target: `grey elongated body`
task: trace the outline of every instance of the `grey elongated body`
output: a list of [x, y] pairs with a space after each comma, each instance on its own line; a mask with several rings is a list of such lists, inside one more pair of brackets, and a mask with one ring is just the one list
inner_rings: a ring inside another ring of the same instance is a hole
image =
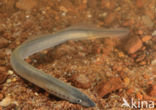
[[42, 88], [48, 92], [58, 97], [69, 101], [70, 102], [80, 104], [86, 107], [92, 107], [96, 104], [83, 93], [76, 88], [63, 82], [63, 81], [57, 79], [35, 68], [23, 60], [26, 58], [35, 53], [48, 48], [53, 47], [64, 42], [68, 40], [76, 40], [83, 39], [98, 38], [111, 37], [124, 36], [128, 34], [130, 32], [126, 29], [105, 29], [82, 27], [83, 28], [78, 27], [80, 28], [72, 28], [59, 32], [52, 34], [47, 35], [32, 39], [25, 42], [18, 47], [12, 52], [11, 57], [11, 65], [18, 75], [19, 75], [25, 79], [38, 86]]

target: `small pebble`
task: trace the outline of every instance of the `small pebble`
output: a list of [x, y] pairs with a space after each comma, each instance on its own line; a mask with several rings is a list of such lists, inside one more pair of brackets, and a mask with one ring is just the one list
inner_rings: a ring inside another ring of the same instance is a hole
[[12, 70], [8, 70], [8, 74], [12, 75], [14, 72]]
[[150, 28], [152, 28], [154, 24], [150, 17], [146, 15], [144, 15], [143, 17], [142, 15], [142, 20], [145, 25]]
[[0, 48], [4, 48], [8, 46], [9, 42], [8, 40], [2, 37], [0, 37]]
[[64, 12], [63, 11], [62, 16], [66, 16], [66, 12]]
[[109, 25], [114, 22], [116, 17], [115, 13], [109, 13], [105, 18], [105, 20], [104, 20], [107, 26], [108, 25]]
[[35, 92], [35, 95], [38, 96], [38, 94], [39, 93]]
[[142, 41], [145, 42], [149, 41], [149, 40], [153, 38], [151, 37], [153, 36], [147, 35], [142, 37]]
[[137, 99], [142, 100], [143, 99], [143, 95], [139, 92], [136, 94], [137, 98]]
[[139, 8], [143, 8], [145, 4], [145, 0], [136, 0], [136, 6]]
[[4, 95], [0, 93], [0, 101], [3, 99]]
[[18, 79], [14, 78], [13, 77], [12, 82], [14, 82]]
[[67, 8], [63, 6], [60, 6], [60, 10], [66, 13], [68, 12]]
[[130, 80], [127, 76], [125, 79], [124, 77], [124, 82], [125, 86], [128, 86], [130, 82]]
[[90, 14], [88, 14], [87, 17], [90, 18], [93, 16]]
[[138, 33], [140, 35], [142, 35], [144, 32], [141, 30], [139, 30]]
[[0, 66], [0, 72], [3, 73], [1, 72], [6, 72], [7, 68], [6, 70], [6, 67], [2, 66]]
[[37, 4], [37, 0], [20, 0], [16, 3], [16, 7], [23, 10], [30, 10], [36, 7], [38, 3]]
[[156, 29], [152, 34], [152, 36], [156, 36]]
[[123, 88], [123, 83], [120, 78], [111, 78], [111, 79], [107, 81], [103, 80], [98, 84], [96, 88], [97, 88], [97, 92], [100, 97], [103, 97], [108, 94], [112, 92], [113, 91], [115, 91], [119, 89]]
[[89, 0], [87, 3], [88, 7], [93, 9], [97, 8], [97, 1], [95, 0]]
[[113, 50], [115, 45], [115, 41], [114, 43], [112, 39], [105, 39], [104, 42], [104, 49], [103, 47], [102, 52], [104, 56], [108, 56]]
[[152, 61], [151, 66], [150, 68], [152, 73], [155, 74], [156, 74], [156, 67], [155, 69], [156, 65], [156, 59]]
[[72, 75], [70, 79], [71, 81], [74, 85], [75, 86], [77, 87], [86, 89], [90, 87], [91, 86], [90, 81], [86, 75], [82, 74], [76, 74], [76, 73]]
[[12, 101], [10, 97], [8, 96], [7, 96], [0, 102], [0, 106], [5, 107], [11, 104]]
[[134, 88], [129, 88], [127, 91], [128, 96], [129, 95], [133, 93], [134, 92]]
[[9, 76], [5, 74], [0, 74], [0, 84], [6, 83], [5, 82], [7, 78]]
[[122, 70], [122, 66], [116, 65], [115, 65], [112, 67], [114, 71], [120, 72]]
[[135, 61], [138, 62], [140, 62], [144, 60], [146, 56], [146, 54], [141, 54], [141, 55], [137, 57]]
[[6, 49], [5, 51], [6, 55], [10, 55], [12, 51], [10, 50], [12, 49]]
[[4, 50], [0, 49], [0, 59], [4, 59], [6, 55], [5, 54]]
[[11, 79], [7, 79], [7, 81], [5, 82], [10, 83], [11, 81]]
[[133, 54], [142, 48], [143, 45], [142, 42], [139, 37], [135, 36], [137, 37], [133, 37], [129, 38], [127, 42], [126, 43], [125, 45], [124, 43], [125, 47], [124, 45], [124, 50], [129, 54]]
[[156, 97], [156, 84], [152, 84], [154, 85], [151, 85], [148, 91], [148, 95], [153, 96], [151, 97]]
[[30, 18], [30, 16], [28, 15], [24, 16], [27, 18]]
[[101, 6], [102, 8], [106, 8], [112, 10], [115, 8], [116, 2], [115, 1], [113, 2], [110, 0], [102, 0], [101, 2]]
[[109, 13], [105, 12], [103, 13], [98, 16], [103, 17], [107, 16], [107, 14]]
[[8, 76], [8, 74], [6, 74], [6, 68], [1, 66], [0, 67], [0, 84], [4, 83], [6, 80]]
[[148, 63], [145, 61], [143, 61], [138, 64], [142, 65], [146, 65]]
[[82, 0], [82, 3], [85, 4], [89, 1], [87, 0]]

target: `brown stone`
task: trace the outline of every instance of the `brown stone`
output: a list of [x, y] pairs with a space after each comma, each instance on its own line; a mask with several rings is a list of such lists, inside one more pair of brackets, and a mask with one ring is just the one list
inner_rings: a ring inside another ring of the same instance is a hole
[[4, 83], [6, 81], [7, 77], [8, 76], [6, 72], [6, 68], [1, 66], [0, 67], [0, 84]]
[[138, 64], [142, 65], [146, 65], [148, 63], [146, 61], [142, 61]]
[[0, 84], [4, 83], [6, 80], [8, 76], [6, 73], [0, 73]]
[[7, 68], [6, 70], [6, 67], [0, 66], [0, 72], [6, 72]]
[[2, 59], [0, 59], [0, 66], [5, 66], [6, 64], [6, 62], [4, 58]]
[[103, 47], [102, 52], [104, 56], [108, 56], [112, 51], [114, 47], [115, 44], [112, 39], [105, 39], [104, 42], [104, 49]]
[[114, 72], [115, 71], [120, 72], [122, 70], [122, 66], [116, 65], [115, 64], [112, 68]]
[[147, 28], [152, 28], [154, 24], [152, 20], [148, 15], [145, 15], [141, 17], [142, 19], [142, 21]]
[[120, 78], [111, 78], [110, 80], [106, 81], [102, 80], [97, 86], [97, 92], [100, 97], [103, 97], [108, 94], [119, 89], [123, 88], [123, 83]]
[[148, 95], [153, 96], [151, 97], [156, 97], [156, 84], [152, 84], [154, 85], [151, 85], [148, 91]]
[[140, 48], [141, 50], [142, 44], [143, 46], [142, 42], [139, 37], [130, 37], [126, 43], [124, 47], [124, 50], [129, 54], [133, 54], [139, 50]]
[[143, 54], [137, 57], [135, 61], [138, 62], [140, 62], [144, 60], [146, 56], [146, 54], [144, 52]]
[[4, 50], [0, 49], [0, 59], [4, 59], [5, 55], [5, 54]]
[[152, 37], [153, 45], [153, 49], [156, 50], [156, 36], [154, 36]]
[[156, 67], [155, 69], [156, 65], [155, 60], [152, 62], [154, 62], [151, 66], [151, 71], [155, 76], [156, 74]]
[[145, 0], [136, 0], [136, 6], [139, 8], [143, 8], [145, 3]]
[[152, 37], [152, 41], [156, 43], [156, 35]]
[[144, 36], [143, 35], [142, 40], [143, 42], [150, 41], [148, 40], [152, 39], [152, 36], [148, 35]]
[[70, 79], [74, 86], [81, 88], [87, 89], [88, 88], [92, 85], [90, 85], [90, 80], [88, 79], [86, 75], [82, 74], [74, 74], [70, 77], [72, 78]]
[[101, 8], [104, 8], [112, 10], [115, 8], [116, 2], [115, 0], [102, 0], [101, 3]]
[[116, 14], [115, 13], [111, 13], [107, 15], [105, 19], [106, 26], [107, 25], [109, 25], [115, 21]]
[[0, 99], [1, 101], [4, 97], [4, 95], [0, 93]]
[[[10, 104], [12, 103], [12, 100], [10, 96], [6, 96], [5, 99], [4, 97], [2, 101], [0, 101], [0, 106], [6, 107], [11, 105]], [[8, 109], [6, 110], [11, 110], [9, 109]]]
[[37, 6], [37, 1], [35, 0], [20, 0], [16, 3], [16, 7], [23, 10], [30, 10]]
[[92, 9], [96, 9], [97, 5], [98, 2], [95, 0], [89, 0], [88, 3], [88, 7]]
[[0, 39], [0, 48], [4, 48], [8, 46], [9, 42], [8, 40], [2, 37]]
[[156, 44], [154, 44], [153, 47], [154, 50], [156, 50]]
[[26, 30], [30, 28], [31, 28], [33, 24], [32, 20], [28, 20], [23, 24], [23, 28], [25, 29], [22, 30]]

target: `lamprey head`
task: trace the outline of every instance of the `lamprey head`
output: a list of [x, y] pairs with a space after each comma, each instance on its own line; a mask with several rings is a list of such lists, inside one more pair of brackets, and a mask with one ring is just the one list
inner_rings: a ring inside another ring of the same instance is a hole
[[76, 103], [82, 105], [86, 107], [94, 107], [95, 105], [95, 104], [92, 100], [88, 98], [89, 97], [85, 95], [85, 94], [74, 88], [72, 92], [71, 93], [71, 94], [73, 97], [71, 101], [72, 103]]
[[80, 98], [75, 100], [75, 103], [80, 104], [86, 107], [94, 107], [95, 105], [95, 103], [90, 99], [86, 96], [84, 98], [84, 96]]

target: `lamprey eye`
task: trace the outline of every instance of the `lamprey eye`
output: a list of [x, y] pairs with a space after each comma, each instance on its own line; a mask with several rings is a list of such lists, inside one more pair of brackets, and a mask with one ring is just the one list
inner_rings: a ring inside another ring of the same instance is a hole
[[77, 103], [81, 103], [83, 101], [81, 99], [77, 99]]

